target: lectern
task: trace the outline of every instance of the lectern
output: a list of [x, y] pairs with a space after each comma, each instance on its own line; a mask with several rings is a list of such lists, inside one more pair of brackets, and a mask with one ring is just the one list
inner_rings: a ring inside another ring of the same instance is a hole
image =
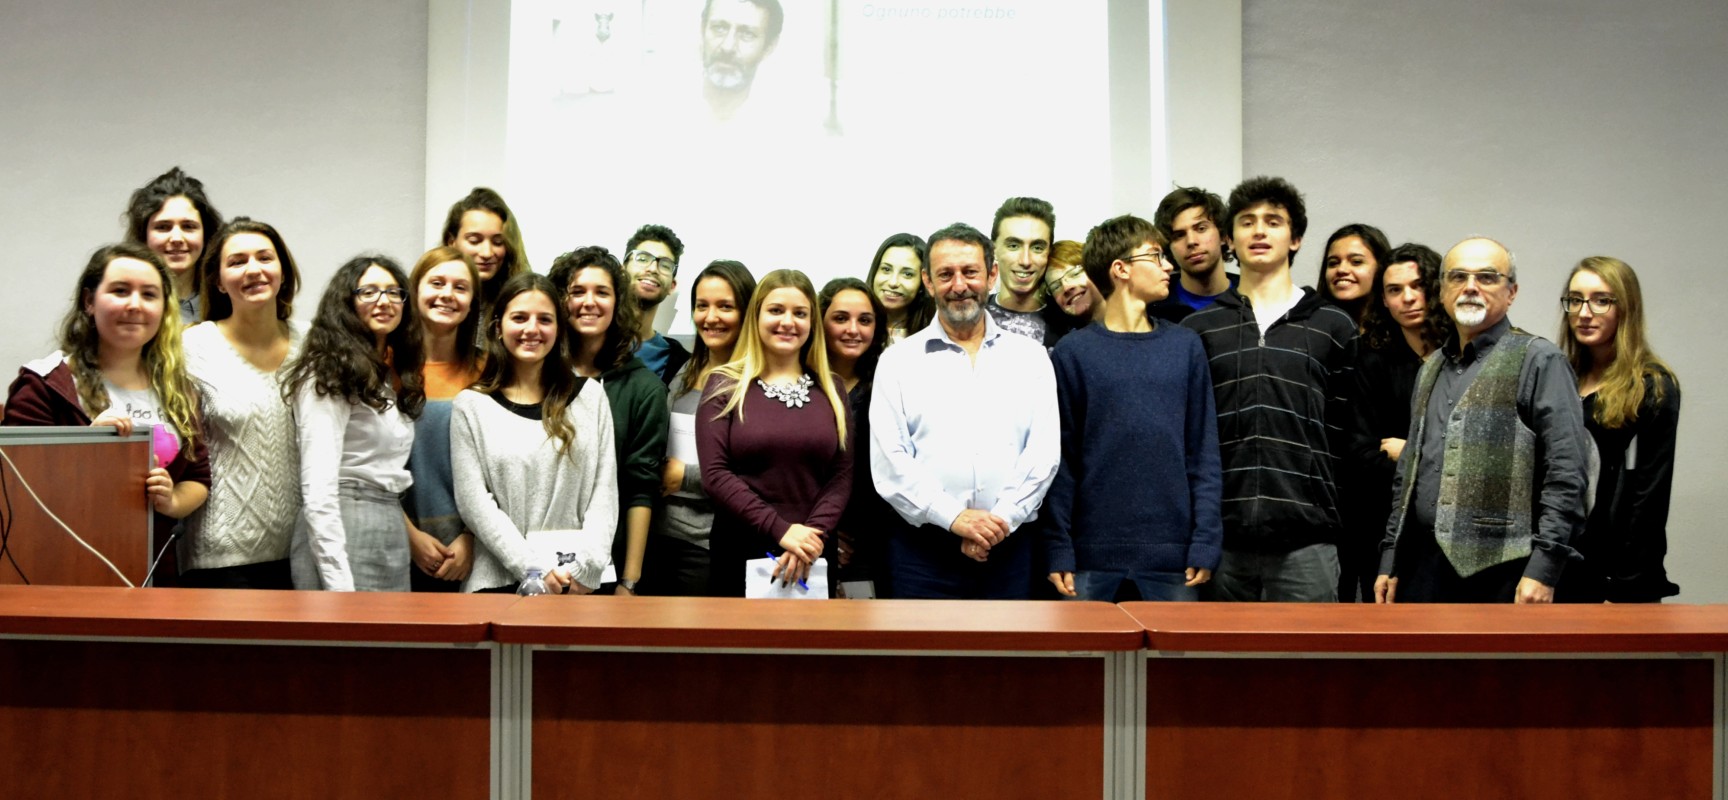
[[151, 457], [151, 439], [148, 426], [124, 438], [108, 427], [0, 427], [0, 448], [9, 460], [0, 460], [0, 503], [9, 531], [0, 545], [6, 552], [0, 559], [0, 584], [28, 583], [42, 585], [123, 586], [123, 582], [95, 555], [81, 545], [47, 514], [49, 510], [108, 560], [135, 585], [142, 584], [157, 547], [152, 529], [153, 516], [143, 487]]

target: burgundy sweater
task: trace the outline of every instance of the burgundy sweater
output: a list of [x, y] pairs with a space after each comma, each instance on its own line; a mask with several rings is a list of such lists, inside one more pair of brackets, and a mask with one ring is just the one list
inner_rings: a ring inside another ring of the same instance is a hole
[[741, 408], [743, 421], [735, 414], [717, 418], [726, 401], [718, 391], [726, 379], [716, 374], [708, 381], [696, 419], [696, 436], [704, 489], [717, 509], [713, 538], [717, 561], [764, 557], [765, 552], [781, 553], [778, 543], [792, 524], [803, 524], [828, 533], [837, 525], [850, 497], [853, 470], [851, 412], [846, 408], [848, 423], [847, 447], [841, 450], [835, 430], [833, 409], [817, 383], [812, 385], [809, 402], [795, 409], [767, 397], [753, 379]]

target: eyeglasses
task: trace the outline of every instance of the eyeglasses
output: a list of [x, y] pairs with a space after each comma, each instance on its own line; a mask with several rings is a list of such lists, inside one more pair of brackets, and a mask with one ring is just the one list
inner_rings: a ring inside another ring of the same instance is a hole
[[1045, 283], [1046, 290], [1053, 294], [1059, 291], [1063, 285], [1072, 280], [1084, 276], [1086, 270], [1080, 265], [1075, 265], [1059, 273], [1053, 270], [1047, 271]]
[[1447, 283], [1456, 286], [1464, 286], [1472, 277], [1479, 287], [1491, 289], [1497, 287], [1507, 280], [1507, 275], [1494, 270], [1473, 270], [1453, 269], [1445, 272], [1444, 276]]
[[382, 288], [375, 286], [363, 286], [354, 290], [352, 294], [364, 303], [374, 303], [379, 301], [380, 295], [384, 297], [386, 302], [396, 305], [401, 305], [406, 302], [407, 292], [403, 289], [398, 287]]
[[633, 250], [626, 254], [627, 259], [633, 266], [645, 268], [651, 265], [655, 266], [659, 271], [668, 275], [675, 275], [678, 263], [675, 259], [667, 257], [658, 257], [649, 251], [641, 250]]
[[1135, 255], [1124, 260], [1133, 263], [1160, 263], [1164, 261], [1164, 255], [1160, 252]]
[[1561, 298], [1560, 305], [1567, 314], [1577, 314], [1587, 304], [1594, 315], [1600, 315], [1608, 313], [1617, 306], [1617, 298], [1605, 295], [1597, 295], [1587, 298], [1575, 295], [1569, 295]]

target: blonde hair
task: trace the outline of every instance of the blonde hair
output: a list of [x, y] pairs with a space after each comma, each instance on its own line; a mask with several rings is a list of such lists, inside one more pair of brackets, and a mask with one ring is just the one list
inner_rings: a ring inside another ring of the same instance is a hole
[[730, 361], [714, 369], [714, 373], [726, 379], [715, 392], [726, 400], [716, 419], [735, 413], [740, 424], [744, 421], [743, 402], [750, 382], [765, 373], [767, 360], [760, 333], [761, 306], [772, 292], [781, 288], [794, 288], [801, 292], [810, 304], [810, 333], [802, 349], [801, 362], [813, 377], [833, 409], [840, 448], [844, 449], [847, 438], [846, 406], [834, 382], [828, 361], [817, 293], [808, 277], [798, 270], [781, 269], [770, 272], [757, 284], [742, 322], [738, 341]]
[[[1672, 371], [1649, 347], [1646, 338], [1641, 288], [1634, 269], [1619, 259], [1603, 256], [1593, 256], [1581, 260], [1568, 275], [1566, 283], [1568, 293], [1572, 278], [1582, 271], [1588, 271], [1602, 279], [1615, 299], [1616, 325], [1613, 346], [1614, 358], [1604, 371], [1594, 406], [1594, 418], [1605, 428], [1616, 429], [1636, 421], [1638, 409], [1645, 399], [1647, 379], [1653, 401], [1662, 401], [1670, 384], [1678, 389], [1678, 382]], [[1570, 329], [1569, 321], [1562, 320], [1562, 348], [1581, 383], [1594, 366], [1594, 357], [1590, 349], [1579, 344]]]

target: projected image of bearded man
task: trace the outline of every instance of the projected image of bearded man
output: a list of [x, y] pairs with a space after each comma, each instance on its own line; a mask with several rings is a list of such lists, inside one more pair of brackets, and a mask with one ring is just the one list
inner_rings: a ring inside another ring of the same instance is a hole
[[703, 92], [715, 119], [730, 120], [748, 99], [758, 66], [775, 49], [783, 24], [783, 11], [778, 0], [707, 0], [702, 16], [702, 38]]

